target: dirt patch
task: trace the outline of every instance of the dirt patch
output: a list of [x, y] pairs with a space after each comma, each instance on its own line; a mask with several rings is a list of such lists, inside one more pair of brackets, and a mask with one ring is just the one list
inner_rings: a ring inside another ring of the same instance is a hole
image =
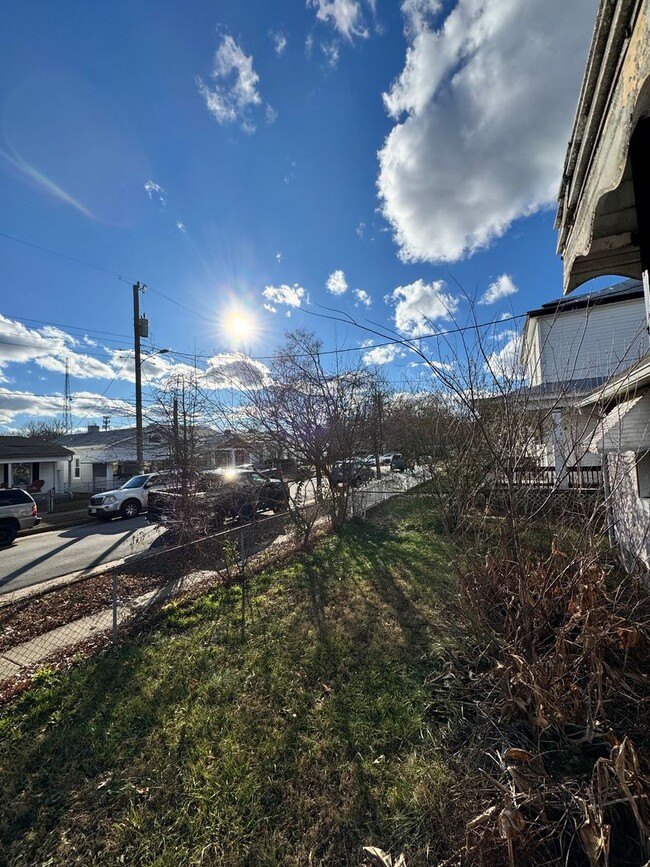
[[[224, 579], [222, 572], [225, 537], [220, 536], [187, 547], [161, 551], [155, 556], [134, 562], [31, 598], [16, 602], [0, 609], [0, 652], [16, 646], [57, 628], [111, 607], [114, 580], [116, 581], [119, 603], [123, 604], [157, 588], [170, 586], [173, 595], [173, 585], [192, 572], [207, 571], [213, 575], [212, 585]], [[277, 519], [233, 531], [232, 537], [239, 542], [244, 532], [244, 543], [249, 550], [261, 546], [271, 546], [251, 559], [250, 566], [256, 568], [279, 556], [286, 556], [296, 548], [292, 542], [277, 544], [278, 534], [284, 530], [283, 521]]]

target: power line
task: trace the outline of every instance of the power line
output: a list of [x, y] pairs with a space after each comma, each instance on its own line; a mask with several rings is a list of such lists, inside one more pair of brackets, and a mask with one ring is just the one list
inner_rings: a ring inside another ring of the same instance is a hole
[[75, 330], [85, 334], [89, 334], [116, 337], [128, 340], [132, 340], [132, 335], [129, 335], [99, 330], [76, 325], [44, 321], [8, 313], [3, 314], [5, 318], [25, 323], [32, 323], [42, 325]]
[[[365, 346], [321, 351], [318, 356], [338, 355], [347, 352], [362, 352], [370, 349], [399, 344], [409, 347], [411, 340], [424, 340], [472, 331], [492, 325], [505, 323], [523, 318], [528, 314], [522, 313], [488, 321], [484, 323], [473, 323], [469, 325], [419, 335], [415, 338], [397, 338]], [[1, 237], [50, 254], [109, 274], [125, 282], [136, 282], [115, 271], [95, 264], [25, 240], [0, 231]], [[352, 319], [320, 313], [300, 307], [302, 313], [320, 318], [336, 321], [362, 329], [371, 333], [375, 330], [362, 325]], [[174, 298], [147, 284], [146, 289], [196, 316], [196, 311], [179, 302]], [[175, 351], [175, 355], [190, 358], [209, 358], [215, 355], [183, 353]], [[246, 356], [255, 361], [273, 361], [276, 356]], [[309, 357], [309, 353], [297, 353], [294, 357]]]
[[[0, 237], [54, 256], [78, 264], [88, 267], [97, 271], [105, 273], [115, 277], [121, 281], [132, 284], [137, 281], [132, 278], [128, 278], [124, 275], [118, 272], [100, 265], [61, 252], [0, 231]], [[146, 287], [149, 291], [159, 295], [171, 303], [197, 316], [197, 312], [159, 290], [147, 284]]]
[[107, 268], [52, 249], [17, 237], [0, 231], [0, 237], [10, 240], [23, 245], [58, 257], [90, 268], [113, 276], [120, 280], [128, 283], [133, 282], [123, 275], [117, 272]]

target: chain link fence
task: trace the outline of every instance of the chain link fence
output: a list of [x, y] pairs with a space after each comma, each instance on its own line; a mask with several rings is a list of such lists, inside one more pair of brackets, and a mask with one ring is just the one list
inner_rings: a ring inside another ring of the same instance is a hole
[[[329, 502], [315, 502], [315, 491], [305, 485], [301, 499], [289, 511], [271, 515], [258, 515], [255, 520], [234, 524], [221, 531], [188, 542], [186, 537], [180, 538], [177, 527], [163, 527], [156, 531], [148, 527], [133, 534], [147, 540], [148, 550], [128, 557], [110, 568], [100, 567], [77, 576], [53, 582], [44, 592], [20, 591], [0, 597], [0, 698], [9, 694], [41, 670], [62, 666], [78, 657], [117, 642], [153, 616], [160, 605], [179, 595], [197, 594], [220, 584], [240, 582], [252, 565], [276, 562], [298, 548], [319, 528], [329, 526]], [[369, 510], [425, 481], [425, 473], [421, 471], [414, 473], [391, 473], [349, 492], [347, 518], [364, 518]]]

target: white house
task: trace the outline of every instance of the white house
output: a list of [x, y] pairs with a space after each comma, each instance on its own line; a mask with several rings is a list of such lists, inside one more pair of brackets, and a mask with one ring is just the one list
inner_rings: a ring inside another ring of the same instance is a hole
[[72, 452], [59, 444], [21, 436], [0, 436], [0, 486], [6, 488], [21, 487], [33, 493], [47, 492], [62, 493], [69, 491], [71, 482]]
[[554, 469], [559, 486], [567, 486], [578, 478], [593, 482], [593, 473], [584, 472], [601, 466], [600, 458], [590, 448], [599, 415], [578, 407], [585, 396], [637, 361], [648, 351], [648, 335], [644, 326], [645, 307], [643, 285], [637, 280], [628, 280], [597, 291], [551, 301], [528, 313], [524, 330], [522, 354], [529, 384], [526, 394], [527, 408], [536, 419], [538, 444], [535, 456], [541, 466]]
[[[97, 425], [89, 425], [87, 432], [65, 435], [57, 441], [72, 452], [71, 475], [70, 485], [73, 492], [93, 493], [117, 487], [140, 471], [137, 461], [136, 427], [104, 431]], [[196, 451], [196, 469], [230, 466], [254, 461], [272, 454], [272, 449], [260, 442], [260, 437], [247, 436], [231, 431], [218, 432], [211, 428], [196, 426], [191, 433]], [[173, 466], [172, 432], [159, 425], [150, 425], [143, 429], [143, 452], [145, 469], [150, 470]]]
[[650, 565], [650, 353], [617, 377], [583, 398], [580, 404], [581, 411], [599, 419], [590, 446], [602, 460], [606, 475], [611, 524], [620, 545], [629, 556]]
[[[103, 431], [96, 425], [88, 425], [88, 432], [65, 435], [57, 441], [72, 452], [71, 487], [72, 492], [89, 493], [110, 489], [120, 485], [138, 472], [135, 427]], [[155, 426], [147, 426], [143, 432], [143, 452], [146, 469], [155, 469], [169, 460], [169, 450], [166, 438], [160, 428]]]
[[[558, 200], [558, 251], [563, 260], [564, 284], [566, 294], [594, 277], [614, 274], [642, 281], [650, 303], [650, 174], [648, 156], [650, 152], [650, 3], [625, 0], [601, 0], [572, 132], [567, 151]], [[590, 447], [602, 457], [609, 494], [611, 524], [621, 549], [650, 566], [650, 355], [639, 360], [630, 357], [626, 370], [583, 397], [581, 410], [598, 420]], [[636, 327], [647, 341], [648, 310], [638, 304]]]

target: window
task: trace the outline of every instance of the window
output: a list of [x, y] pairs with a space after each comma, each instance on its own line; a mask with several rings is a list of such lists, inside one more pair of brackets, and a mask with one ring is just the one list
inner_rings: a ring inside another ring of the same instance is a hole
[[17, 463], [13, 465], [13, 486], [28, 485], [32, 482], [32, 469], [31, 464], [25, 463]]
[[650, 452], [645, 452], [637, 456], [636, 470], [637, 474], [638, 492], [639, 497], [644, 498], [650, 498]]
[[79, 479], [81, 474], [80, 473], [80, 458], [75, 458], [74, 461], [74, 477], [75, 479]]
[[15, 505], [33, 502], [32, 498], [25, 492], [19, 489], [9, 489], [7, 490], [0, 490], [0, 506], [4, 506]]

